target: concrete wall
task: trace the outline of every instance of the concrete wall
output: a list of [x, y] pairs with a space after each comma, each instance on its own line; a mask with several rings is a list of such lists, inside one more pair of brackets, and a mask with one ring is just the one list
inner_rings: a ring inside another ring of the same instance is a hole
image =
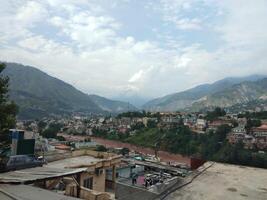
[[132, 173], [134, 173], [138, 174], [144, 172], [145, 168], [145, 167], [140, 165], [136, 165], [136, 167], [132, 169]]
[[103, 169], [103, 173], [100, 175], [94, 175], [93, 180], [93, 189], [100, 192], [105, 192], [105, 184], [106, 170]]
[[116, 199], [121, 200], [151, 200], [157, 197], [158, 194], [156, 193], [151, 192], [147, 190], [143, 189], [133, 186], [127, 185], [122, 183], [118, 183], [116, 184], [115, 195]]
[[45, 155], [45, 159], [49, 162], [51, 162], [59, 160], [68, 158], [81, 156], [86, 155], [94, 157], [99, 158], [107, 159], [117, 155], [110, 153], [103, 152], [99, 152], [91, 150], [76, 150], [76, 151], [60, 153], [58, 152], [47, 152]]
[[177, 177], [173, 177], [172, 179], [159, 185], [154, 185], [153, 188], [153, 192], [158, 193], [159, 193], [159, 194], [164, 192], [174, 185], [179, 183], [183, 181], [181, 180]]
[[84, 180], [88, 178], [93, 177], [93, 187], [92, 189], [99, 192], [105, 192], [105, 170], [103, 170], [103, 173], [99, 175], [91, 174], [87, 173], [83, 173], [81, 174], [80, 185], [83, 186], [83, 184]]
[[69, 184], [66, 185], [65, 194], [67, 196], [77, 197], [77, 185], [73, 183]]
[[58, 161], [56, 160], [61, 160], [63, 159], [72, 157], [72, 156], [71, 152], [59, 153], [58, 153], [52, 152], [54, 153], [50, 153], [45, 155], [45, 159], [49, 162]]
[[[127, 166], [127, 167], [116, 168], [116, 172], [118, 175], [118, 177], [123, 178], [129, 178], [131, 177], [132, 169], [131, 171], [131, 166]], [[106, 179], [112, 181], [112, 177], [113, 173], [112, 168], [108, 168], [110, 169], [107, 169], [106, 174]]]
[[110, 200], [110, 195], [107, 193], [99, 193], [92, 190], [90, 190], [86, 188], [83, 188], [82, 186], [80, 193], [80, 197], [81, 199], [92, 200]]

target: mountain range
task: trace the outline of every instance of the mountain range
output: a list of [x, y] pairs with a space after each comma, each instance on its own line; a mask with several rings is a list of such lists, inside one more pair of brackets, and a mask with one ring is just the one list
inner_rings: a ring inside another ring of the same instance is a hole
[[[16, 102], [19, 106], [20, 111], [18, 117], [22, 119], [33, 119], [53, 115], [71, 114], [75, 113], [90, 114], [116, 114], [129, 111], [135, 111], [139, 109], [129, 103], [123, 101], [113, 100], [93, 94], [88, 95], [80, 91], [71, 85], [47, 74], [36, 68], [15, 63], [6, 63], [7, 66], [2, 75], [10, 77], [9, 93], [10, 99]], [[255, 104], [267, 105], [267, 76], [261, 75], [252, 75], [245, 77], [234, 77], [222, 79], [211, 84], [203, 84], [187, 90], [151, 100], [144, 104], [141, 108], [148, 111], [198, 111], [210, 109], [218, 106], [226, 108], [239, 108], [245, 105], [251, 106]], [[133, 97], [131, 102], [137, 102]], [[119, 99], [127, 99], [128, 97], [122, 97]]]
[[114, 114], [131, 110], [137, 110], [134, 106], [125, 102], [112, 100], [96, 95], [88, 95], [78, 90], [69, 84], [64, 82], [45, 73], [36, 68], [15, 63], [6, 63], [6, 68], [3, 72], [3, 76], [8, 76], [10, 80], [9, 85], [9, 95], [11, 100], [18, 104], [20, 110], [18, 117], [22, 119], [31, 119], [43, 117], [53, 114], [60, 114], [83, 113], [90, 114], [99, 113], [103, 114], [112, 113]]
[[241, 77], [236, 77], [226, 78], [213, 83], [214, 84], [208, 84], [200, 85], [191, 89], [185, 91], [172, 94], [159, 98], [150, 101], [146, 103], [143, 107], [143, 109], [151, 111], [175, 111], [179, 110], [196, 111], [216, 107], [223, 107], [225, 108], [234, 106], [236, 104], [246, 103], [255, 100], [267, 100], [267, 80], [266, 76], [260, 75], [251, 75], [253, 76]]

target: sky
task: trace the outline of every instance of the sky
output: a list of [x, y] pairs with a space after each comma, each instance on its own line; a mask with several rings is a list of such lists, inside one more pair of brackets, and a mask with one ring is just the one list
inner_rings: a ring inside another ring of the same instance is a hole
[[20, 63], [33, 66], [74, 86], [84, 92], [90, 94], [96, 94], [111, 98], [118, 98], [126, 96], [138, 96], [144, 98], [153, 98], [184, 90], [203, 83], [210, 83], [225, 77], [244, 76], [254, 74], [267, 74], [267, 0], [261, 0], [36, 0], [32, 1], [24, 0], [0, 0], [0, 60]]

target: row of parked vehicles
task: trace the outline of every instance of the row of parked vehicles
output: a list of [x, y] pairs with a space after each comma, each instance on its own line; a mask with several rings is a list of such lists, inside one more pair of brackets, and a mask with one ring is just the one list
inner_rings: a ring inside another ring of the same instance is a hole
[[0, 170], [1, 172], [17, 170], [29, 168], [36, 167], [40, 167], [47, 163], [43, 157], [42, 156], [38, 157], [37, 157], [34, 155], [13, 155], [15, 156], [11, 156], [0, 158]]

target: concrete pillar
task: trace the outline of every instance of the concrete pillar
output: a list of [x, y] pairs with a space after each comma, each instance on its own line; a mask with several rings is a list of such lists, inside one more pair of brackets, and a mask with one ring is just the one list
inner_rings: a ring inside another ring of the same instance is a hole
[[112, 167], [112, 179], [113, 185], [112, 183], [113, 186], [114, 191], [116, 187], [116, 167], [114, 164]]
[[77, 175], [77, 179], [76, 180], [79, 184], [77, 187], [77, 197], [80, 198], [80, 192], [82, 184], [83, 184], [81, 178], [81, 173], [78, 173]]

